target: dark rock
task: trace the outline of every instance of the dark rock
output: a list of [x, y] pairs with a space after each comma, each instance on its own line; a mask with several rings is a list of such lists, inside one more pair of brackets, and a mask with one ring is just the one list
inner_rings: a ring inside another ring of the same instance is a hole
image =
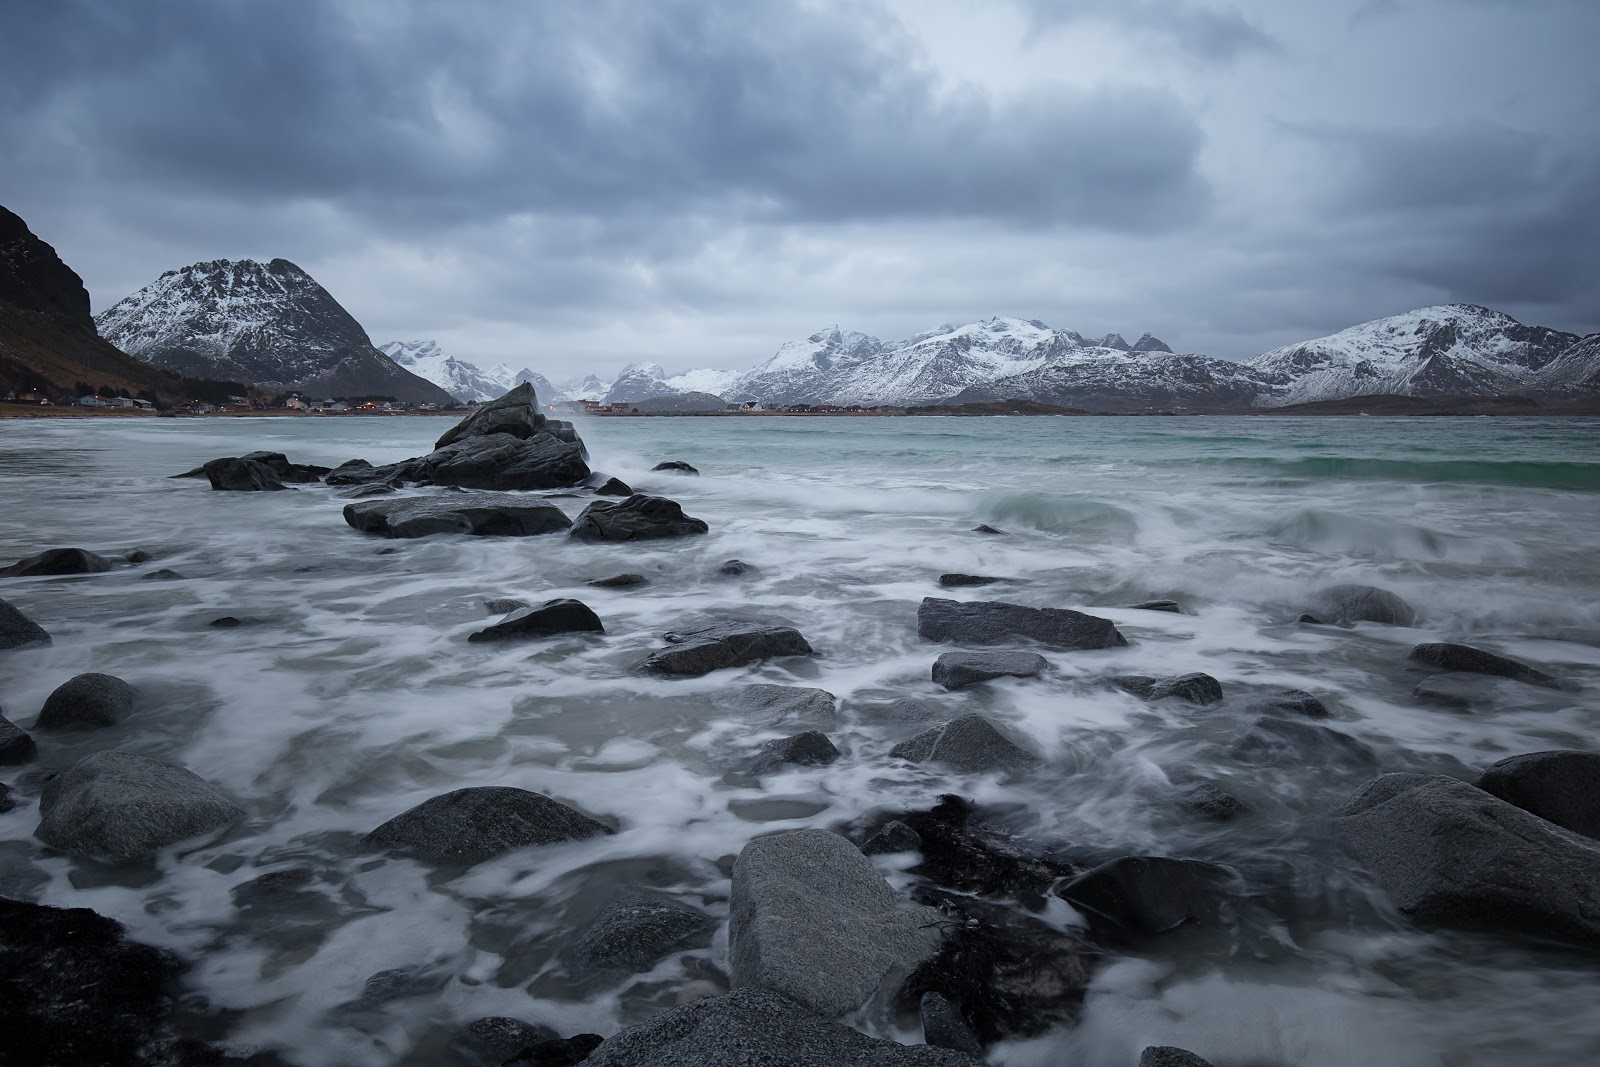
[[585, 508], [574, 523], [570, 535], [580, 540], [595, 542], [621, 542], [670, 538], [705, 534], [709, 528], [705, 521], [685, 515], [678, 503], [667, 498], [637, 494], [617, 503], [597, 501]]
[[1261, 716], [1233, 744], [1230, 754], [1233, 758], [1254, 763], [1276, 763], [1294, 759], [1310, 764], [1317, 764], [1332, 760], [1347, 765], [1374, 767], [1379, 759], [1371, 747], [1351, 736], [1324, 726], [1273, 716]]
[[572, 1067], [588, 1061], [591, 1054], [602, 1045], [604, 1039], [599, 1035], [586, 1033], [567, 1038], [554, 1038], [536, 1042], [522, 1050], [506, 1062], [506, 1067]]
[[124, 560], [131, 564], [136, 565], [151, 561], [154, 557], [152, 554], [141, 549], [133, 549], [123, 554]]
[[1331, 714], [1325, 704], [1313, 695], [1300, 690], [1286, 689], [1276, 694], [1251, 701], [1244, 710], [1258, 715], [1279, 716], [1287, 714], [1311, 718], [1327, 718]]
[[474, 864], [519, 848], [577, 840], [615, 832], [609, 827], [565, 805], [537, 793], [512, 787], [471, 787], [453, 791], [427, 800], [386, 822], [363, 838], [370, 847], [405, 852], [436, 864]]
[[1308, 605], [1311, 614], [1320, 622], [1347, 625], [1362, 621], [1408, 627], [1413, 625], [1416, 618], [1414, 609], [1401, 597], [1384, 589], [1361, 585], [1340, 585], [1323, 589], [1313, 594]]
[[1426, 676], [1413, 690], [1412, 695], [1418, 702], [1458, 710], [1477, 710], [1513, 707], [1528, 700], [1530, 692], [1525, 683], [1506, 678], [1499, 678], [1464, 672], [1447, 672]]
[[0, 598], [0, 650], [13, 650], [48, 645], [52, 642], [50, 635], [40, 626], [24, 615], [8, 601]]
[[541, 1041], [557, 1039], [559, 1035], [550, 1027], [501, 1016], [491, 1016], [478, 1019], [466, 1025], [451, 1041], [449, 1052], [466, 1067], [499, 1067], [522, 1050]]
[[648, 578], [642, 574], [634, 573], [622, 573], [610, 577], [595, 579], [588, 581], [588, 585], [601, 588], [623, 588], [648, 584]]
[[4, 783], [0, 783], [0, 815], [15, 809], [16, 803], [11, 797], [11, 791], [9, 786]]
[[0, 765], [15, 765], [31, 761], [37, 755], [37, 745], [31, 736], [0, 713]]
[[1204, 706], [1219, 703], [1224, 699], [1221, 685], [1216, 679], [1203, 673], [1192, 673], [1173, 678], [1160, 678], [1145, 676], [1121, 676], [1113, 679], [1114, 684], [1126, 691], [1147, 701], [1154, 701], [1172, 697], [1176, 697], [1190, 703]]
[[223, 457], [206, 462], [201, 469], [214, 491], [281, 491], [287, 488], [277, 473], [264, 463], [237, 457]]
[[449, 981], [450, 976], [443, 971], [406, 967], [399, 967], [374, 973], [366, 979], [360, 997], [339, 1006], [345, 1012], [369, 1011], [394, 1001], [437, 994]]
[[245, 623], [240, 618], [232, 616], [223, 616], [211, 620], [208, 625], [213, 628], [228, 629], [242, 627]]
[[40, 797], [41, 819], [34, 836], [57, 850], [114, 864], [144, 861], [164, 847], [222, 828], [245, 814], [220, 788], [178, 765], [128, 752], [102, 751], [86, 757], [47, 783]]
[[469, 438], [505, 435], [520, 440], [527, 440], [549, 432], [551, 421], [539, 409], [537, 398], [531, 384], [523, 382], [497, 399], [484, 404], [440, 437], [435, 444], [436, 450]]
[[717, 573], [722, 576], [735, 577], [742, 576], [756, 571], [756, 567], [737, 559], [731, 559], [720, 565], [717, 569]]
[[874, 1039], [848, 1027], [821, 1019], [812, 1011], [781, 994], [762, 989], [738, 989], [726, 996], [705, 998], [671, 1009], [608, 1039], [586, 1061], [589, 1067], [982, 1067], [983, 1061], [954, 1051]]
[[861, 847], [862, 852], [867, 855], [890, 854], [900, 852], [921, 851], [921, 836], [905, 823], [898, 820], [891, 820], [883, 825], [878, 831], [864, 842]]
[[819, 731], [807, 731], [796, 735], [771, 741], [764, 745], [752, 761], [750, 772], [758, 775], [776, 772], [786, 765], [800, 765], [811, 766], [831, 764], [839, 758], [839, 751], [825, 734]]
[[1018, 651], [1003, 651], [983, 653], [955, 652], [941, 654], [933, 665], [931, 675], [934, 682], [947, 690], [955, 691], [985, 681], [1003, 677], [1037, 678], [1049, 667], [1048, 661], [1035, 653]]
[[800, 725], [826, 728], [836, 722], [838, 715], [837, 701], [833, 694], [821, 689], [760, 683], [740, 687], [719, 696], [718, 702], [740, 716], [752, 726], [771, 728]]
[[353, 488], [340, 494], [343, 498], [359, 500], [391, 495], [397, 491], [394, 487], [385, 483], [374, 483]]
[[299, 483], [306, 484], [319, 482], [324, 475], [330, 473], [330, 468], [313, 465], [296, 464], [289, 462], [283, 453], [256, 451], [238, 458], [242, 460], [259, 463], [269, 468], [285, 483]]
[[968, 714], [902, 742], [891, 749], [890, 756], [916, 763], [937, 762], [966, 773], [1019, 770], [1033, 767], [1040, 762], [1039, 757], [1013, 743], [989, 720], [978, 714]]
[[1524, 663], [1470, 646], [1451, 643], [1430, 643], [1416, 645], [1409, 655], [1409, 660], [1446, 671], [1462, 672], [1508, 678], [1518, 681], [1551, 688], [1559, 688], [1559, 683], [1552, 677]]
[[981, 524], [972, 529], [972, 532], [988, 535], [1004, 535], [1005, 531], [999, 529], [987, 524]]
[[310, 867], [295, 867], [268, 872], [233, 887], [229, 892], [236, 906], [242, 909], [267, 905], [273, 902], [293, 899], [311, 886], [315, 879], [315, 873]]
[[667, 471], [691, 475], [698, 475], [699, 471], [691, 465], [682, 461], [665, 461], [655, 465], [651, 471]]
[[547, 601], [542, 606], [522, 608], [497, 623], [470, 635], [469, 642], [475, 642], [544, 638], [570, 633], [604, 633], [604, 627], [597, 615], [588, 606], [577, 600], [568, 598], [558, 598]]
[[977, 587], [1010, 582], [1012, 580], [1002, 577], [986, 576], [958, 573], [948, 573], [940, 575], [938, 582], [940, 586], [948, 588]]
[[72, 575], [107, 572], [111, 567], [110, 561], [92, 552], [78, 548], [58, 548], [48, 550], [22, 560], [0, 571], [0, 575], [18, 577]]
[[[910, 871], [952, 890], [1015, 900], [1034, 911], [1046, 907], [1045, 893], [1058, 879], [1077, 872], [1070, 865], [1017, 848], [1004, 831], [980, 821], [976, 807], [959, 796], [946, 794], [928, 811], [905, 811], [892, 816], [879, 833], [886, 834], [891, 822], [903, 824], [916, 836], [922, 861]], [[894, 835], [904, 840], [899, 830]]]
[[605, 479], [604, 483], [594, 489], [595, 494], [600, 496], [627, 497], [634, 495], [632, 488], [615, 477]]
[[645, 663], [647, 669], [670, 675], [697, 676], [719, 669], [739, 666], [776, 656], [811, 655], [813, 650], [800, 633], [791, 627], [769, 624], [733, 622], [714, 625], [693, 630], [667, 633], [662, 636], [670, 645], [653, 653]]
[[108, 674], [85, 673], [74, 677], [56, 688], [47, 699], [34, 725], [39, 729], [76, 729], [109, 726], [122, 721], [131, 714], [138, 700], [138, 691], [129, 683]]
[[925, 1044], [932, 1047], [948, 1049], [976, 1057], [983, 1057], [983, 1046], [949, 999], [939, 992], [927, 992], [921, 998], [919, 1004], [919, 1015], [923, 1030]]
[[1478, 787], [1499, 798], [1547, 821], [1588, 838], [1600, 839], [1600, 751], [1554, 750], [1520, 755], [1501, 760], [1490, 766], [1478, 780]]
[[484, 601], [484, 608], [489, 614], [505, 615], [530, 607], [525, 601], [513, 598], [492, 598]]
[[1445, 777], [1390, 773], [1367, 782], [1337, 813], [1333, 823], [1341, 839], [1371, 872], [1398, 909], [1417, 921], [1441, 926], [1522, 934], [1600, 946], [1600, 847], [1470, 784]]
[[1174, 1046], [1148, 1046], [1141, 1052], [1137, 1067], [1213, 1067], [1210, 1062], [1191, 1052]]
[[1155, 599], [1128, 605], [1129, 609], [1157, 611], [1180, 614], [1184, 613], [1180, 604], [1174, 600], [1166, 599]]
[[1190, 922], [1210, 922], [1218, 919], [1229, 900], [1238, 895], [1239, 877], [1227, 868], [1204, 862], [1163, 857], [1124, 857], [1091, 869], [1057, 889], [1057, 894], [1088, 914], [1092, 925], [1137, 934], [1158, 934]]
[[149, 572], [142, 576], [142, 580], [151, 581], [157, 581], [180, 580], [184, 578], [182, 574], [169, 568], [163, 568]]
[[444, 533], [453, 533], [480, 536], [533, 536], [567, 530], [573, 524], [560, 509], [548, 503], [527, 501], [494, 493], [459, 493], [441, 497], [387, 499], [352, 502], [344, 507], [343, 516], [348, 525], [360, 531], [382, 534], [392, 538], [415, 538]]
[[1053, 648], [1069, 650], [1096, 649], [1125, 646], [1127, 642], [1110, 621], [1068, 609], [1026, 607], [1002, 602], [960, 602], [935, 598], [924, 598], [918, 611], [918, 634], [926, 640], [979, 645], [1008, 644], [1024, 638]]
[[573, 946], [573, 956], [580, 965], [591, 970], [620, 969], [638, 972], [646, 970], [694, 936], [716, 925], [715, 920], [699, 911], [663, 894], [640, 890], [626, 890], [613, 899], [584, 931]]
[[1320, 625], [1324, 625], [1323, 621], [1316, 617], [1308, 613], [1303, 613], [1298, 615], [1295, 621], [1301, 624]]
[[932, 909], [914, 907], [900, 898], [862, 853], [846, 839], [823, 829], [806, 829], [754, 839], [744, 847], [733, 869], [729, 925], [730, 971], [735, 988], [760, 987], [783, 993], [823, 1016], [836, 1018], [896, 989], [916, 965], [936, 952], [940, 939]]
[[64, 909], [0, 898], [0, 1013], [5, 1027], [0, 1063], [25, 1067], [213, 1067], [224, 1062], [219, 1051], [179, 1036], [175, 1023], [174, 987], [183, 967], [172, 954], [128, 939], [122, 925], [85, 908]]
[[1202, 783], [1194, 786], [1186, 791], [1182, 796], [1182, 801], [1185, 808], [1208, 819], [1218, 822], [1229, 821], [1248, 810], [1242, 802], [1232, 795], [1214, 786]]

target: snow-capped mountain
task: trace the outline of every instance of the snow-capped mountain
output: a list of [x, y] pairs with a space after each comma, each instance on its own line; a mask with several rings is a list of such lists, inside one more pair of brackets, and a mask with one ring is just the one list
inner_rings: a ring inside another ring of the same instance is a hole
[[756, 400], [769, 404], [820, 402], [822, 397], [833, 395], [835, 381], [883, 353], [885, 347], [879, 340], [862, 333], [842, 330], [837, 326], [831, 326], [801, 341], [785, 342], [774, 355], [750, 371], [737, 377], [724, 394], [728, 400]]
[[739, 376], [738, 372], [703, 369], [669, 375], [658, 363], [629, 363], [605, 389], [602, 398], [605, 404], [628, 404], [654, 398], [690, 393], [721, 395]]
[[601, 401], [610, 390], [611, 384], [602, 380], [592, 373], [578, 379], [569, 379], [556, 388], [556, 398], [563, 401], [582, 400]]
[[1427, 307], [1354, 326], [1329, 336], [1269, 351], [1249, 361], [1247, 366], [1257, 373], [1275, 405], [1280, 405], [1375, 394], [1418, 396], [1480, 396], [1524, 393], [1541, 388], [1540, 373], [1580, 339], [1575, 335], [1521, 323], [1507, 315], [1476, 305], [1452, 304]]
[[540, 401], [549, 402], [556, 398], [556, 390], [544, 376], [525, 368], [515, 372], [504, 362], [484, 371], [471, 362], [448, 356], [434, 340], [415, 340], [406, 342], [394, 341], [380, 346], [380, 351], [413, 373], [439, 386], [462, 402], [469, 403], [493, 400], [525, 381], [532, 384]]
[[320, 395], [385, 395], [411, 402], [452, 403], [449, 393], [405, 369], [374, 348], [364, 329], [323, 287], [293, 263], [277, 258], [265, 264], [252, 260], [202, 262], [162, 274], [156, 281], [110, 307], [94, 318], [102, 337], [143, 361], [184, 374]]
[[1548, 364], [1537, 374], [1536, 387], [1545, 394], [1589, 397], [1600, 393], [1600, 334], [1592, 334], [1580, 339]]
[[1165, 348], [1123, 349], [1101, 343], [1059, 351], [1052, 360], [1032, 370], [970, 387], [953, 398], [957, 402], [1019, 398], [1063, 406], [1103, 411], [1190, 410], [1254, 406], [1265, 392], [1258, 376], [1239, 362], [1198, 355], [1178, 355]]

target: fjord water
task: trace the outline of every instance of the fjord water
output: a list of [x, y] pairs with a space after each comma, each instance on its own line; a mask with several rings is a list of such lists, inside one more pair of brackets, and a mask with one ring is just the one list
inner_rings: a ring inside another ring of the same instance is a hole
[[[53, 770], [113, 746], [173, 760], [222, 785], [250, 812], [233, 830], [136, 870], [110, 870], [52, 853], [33, 839], [40, 765], [7, 774], [25, 801], [0, 819], [0, 893], [101, 911], [193, 962], [189, 985], [211, 1003], [223, 1039], [310, 1066], [434, 1063], [455, 1025], [492, 1014], [605, 1033], [725, 984], [723, 934], [674, 955], [643, 976], [576, 976], [563, 950], [616, 885], [649, 884], [725, 917], [731, 860], [754, 834], [804, 826], [840, 827], [873, 810], [929, 806], [941, 792], [973, 797], [1024, 843], [1087, 858], [1163, 853], [1229, 863], [1272, 890], [1237, 930], [1173, 935], [1101, 966], [1078, 1027], [992, 1050], [998, 1064], [1127, 1067], [1148, 1043], [1187, 1046], [1220, 1064], [1319, 1067], [1563, 1065], [1600, 1059], [1592, 957], [1557, 948], [1414, 926], [1401, 918], [1335, 847], [1325, 819], [1372, 771], [1327, 765], [1239, 766], [1226, 755], [1250, 697], [1288, 686], [1317, 694], [1343, 729], [1376, 748], [1383, 768], [1472, 777], [1499, 757], [1541, 749], [1594, 746], [1600, 663], [1600, 434], [1584, 419], [1245, 418], [652, 418], [579, 421], [595, 468], [676, 500], [711, 525], [709, 537], [640, 545], [587, 545], [560, 538], [385, 541], [346, 528], [336, 492], [319, 486], [267, 494], [220, 493], [170, 475], [213, 457], [269, 448], [300, 462], [389, 461], [423, 453], [451, 420], [426, 418], [0, 422], [0, 554], [6, 562], [54, 545], [152, 552], [154, 562], [87, 577], [0, 579], [0, 593], [53, 632], [55, 645], [0, 657], [0, 705], [24, 727], [57, 684], [87, 669], [127, 677], [145, 694], [137, 715], [102, 732], [41, 737], [41, 766]], [[520, 852], [458, 872], [363, 852], [359, 836], [425, 798], [468, 785], [515, 785], [551, 795], [615, 824], [615, 836]], [[938, 649], [916, 637], [915, 608], [925, 595], [1080, 608], [1115, 620], [1129, 648], [1047, 655], [1052, 674], [945, 695], [928, 680]], [[804, 632], [819, 654], [681, 681], [650, 678], [638, 666], [663, 631], [725, 616], [784, 619]], [[903, 696], [992, 716], [1047, 757], [1041, 769], [1012, 779], [890, 761], [889, 747], [927, 726], [890, 707]], [[1512, 693], [1491, 710], [1454, 711], [1415, 702], [1409, 647], [1441, 638], [1487, 645], [1558, 675], [1570, 688]], [[606, 635], [510, 645], [466, 643], [495, 597], [580, 597], [603, 617]], [[1415, 628], [1296, 624], [1313, 589], [1350, 581], [1389, 587], [1419, 608]], [[751, 682], [822, 687], [840, 698], [834, 721], [750, 721], [718, 697]], [[845, 753], [839, 763], [751, 780], [729, 774], [766, 738], [823, 727]], [[1215, 675], [1229, 699], [1211, 708], [1144, 703], [1106, 683], [1111, 674]], [[1241, 797], [1251, 812], [1230, 824], [1197, 823], [1174, 799], [1175, 782], [1209, 779]], [[289, 867], [311, 872], [291, 901], [262, 910], [234, 887]], [[394, 968], [414, 974], [413, 997], [361, 1001], [367, 977]], [[1026, 584], [942, 592], [935, 582], [947, 570], [1016, 577]], [[645, 587], [603, 591], [583, 583], [627, 570], [650, 576]], [[1125, 608], [1155, 597], [1179, 599], [1188, 615]], [[664, 458], [694, 463], [700, 478], [650, 472]], [[880, 1014], [861, 1025], [915, 1041]], [[716, 572], [731, 557], [757, 568], [741, 577]], [[587, 500], [552, 495], [572, 515]], [[183, 577], [143, 581], [158, 566]]]

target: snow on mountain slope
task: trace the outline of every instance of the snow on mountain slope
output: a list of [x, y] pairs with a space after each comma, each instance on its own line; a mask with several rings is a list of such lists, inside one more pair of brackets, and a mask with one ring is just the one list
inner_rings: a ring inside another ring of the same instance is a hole
[[1591, 334], [1577, 341], [1543, 368], [1535, 379], [1535, 387], [1543, 394], [1590, 396], [1600, 393], [1600, 334]]
[[444, 389], [457, 399], [468, 404], [495, 399], [525, 381], [531, 383], [539, 400], [544, 404], [555, 401], [557, 391], [545, 377], [526, 368], [514, 372], [508, 364], [502, 363], [485, 370], [467, 361], [448, 356], [434, 340], [415, 340], [406, 342], [393, 341], [380, 346], [380, 350], [400, 365]]
[[722, 395], [729, 400], [757, 400], [771, 405], [830, 401], [836, 390], [836, 384], [857, 367], [882, 353], [885, 347], [876, 337], [831, 326], [803, 340], [783, 343], [773, 356], [736, 379]]
[[1039, 322], [1005, 318], [992, 318], [920, 337], [890, 348], [876, 358], [858, 364], [840, 381], [827, 401], [836, 403], [895, 404], [921, 404], [944, 400], [971, 386], [1033, 371], [1076, 344]]
[[1257, 372], [1237, 362], [1198, 355], [1178, 355], [1164, 349], [1126, 349], [1096, 345], [1069, 352], [1033, 370], [971, 387], [954, 397], [956, 402], [1020, 398], [1063, 406], [1105, 411], [1195, 410], [1253, 406], [1266, 390]]
[[1247, 362], [1271, 391], [1274, 404], [1289, 404], [1381, 393], [1413, 396], [1494, 395], [1532, 390], [1540, 371], [1577, 341], [1577, 336], [1541, 327], [1523, 325], [1507, 315], [1474, 305], [1452, 304], [1427, 307], [1354, 326], [1333, 335], [1269, 351]]

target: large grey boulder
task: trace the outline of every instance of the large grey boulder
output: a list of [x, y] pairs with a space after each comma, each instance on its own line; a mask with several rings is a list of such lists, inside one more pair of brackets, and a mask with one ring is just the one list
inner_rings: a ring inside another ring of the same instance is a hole
[[1319, 698], [1303, 690], [1285, 689], [1274, 694], [1252, 700], [1243, 710], [1259, 715], [1277, 716], [1296, 715], [1308, 718], [1328, 718], [1331, 712]]
[[567, 424], [548, 419], [539, 408], [537, 397], [531, 383], [523, 382], [498, 398], [481, 405], [475, 411], [442, 435], [435, 443], [435, 450], [469, 438], [505, 435], [521, 440], [531, 439], [542, 434], [556, 434], [562, 428], [571, 429]]
[[1120, 688], [1147, 701], [1155, 701], [1176, 697], [1186, 702], [1203, 706], [1219, 703], [1223, 700], [1222, 685], [1212, 676], [1202, 673], [1191, 673], [1185, 675], [1169, 678], [1135, 675], [1115, 677], [1112, 681]]
[[704, 534], [710, 529], [706, 521], [685, 515], [680, 504], [665, 497], [636, 494], [614, 503], [596, 500], [583, 510], [574, 523], [569, 536], [587, 542], [626, 542], [665, 539]]
[[967, 714], [902, 742], [891, 749], [890, 756], [916, 763], [936, 762], [967, 773], [1022, 770], [1039, 764], [1039, 757], [1010, 740], [989, 719], [977, 714]]
[[75, 676], [55, 689], [47, 699], [35, 723], [37, 729], [72, 729], [95, 728], [114, 725], [124, 720], [133, 712], [138, 700], [138, 690], [127, 682], [114, 676], [100, 673], [86, 673]]
[[931, 675], [934, 682], [947, 690], [955, 691], [986, 681], [1002, 677], [1037, 678], [1049, 667], [1048, 661], [1036, 653], [1017, 651], [999, 651], [995, 652], [951, 652], [940, 655], [932, 667]]
[[751, 762], [750, 773], [758, 775], [773, 773], [788, 765], [815, 766], [831, 764], [840, 757], [839, 750], [827, 736], [820, 731], [813, 730], [770, 741], [764, 745]]
[[736, 688], [718, 695], [717, 703], [753, 726], [769, 728], [801, 725], [828, 729], [838, 720], [838, 701], [832, 693], [818, 688], [787, 686], [759, 683]]
[[603, 624], [594, 611], [580, 601], [569, 598], [556, 598], [536, 607], [521, 607], [497, 623], [470, 635], [469, 642], [475, 642], [545, 638], [571, 633], [604, 633]]
[[1478, 780], [1478, 787], [1530, 813], [1587, 838], [1600, 839], [1600, 751], [1555, 750], [1525, 754], [1504, 759], [1490, 766]]
[[237, 491], [248, 492], [285, 490], [287, 487], [277, 473], [269, 465], [256, 460], [239, 457], [222, 457], [206, 462], [201, 469], [214, 491]]
[[551, 504], [486, 493], [453, 493], [437, 497], [362, 500], [346, 505], [343, 510], [344, 520], [354, 529], [395, 538], [414, 538], [450, 533], [480, 536], [533, 536], [564, 531], [570, 528], [571, 522], [559, 508]]
[[1020, 639], [1034, 641], [1049, 647], [1066, 650], [1100, 649], [1126, 646], [1126, 641], [1111, 621], [1068, 609], [1029, 607], [1001, 602], [962, 602], [930, 597], [923, 600], [918, 610], [918, 634], [926, 640], [975, 645], [992, 645], [1014, 643]]
[[1559, 688], [1559, 683], [1547, 674], [1519, 661], [1470, 646], [1453, 643], [1428, 643], [1415, 646], [1408, 657], [1412, 661], [1446, 671], [1472, 673], [1506, 678], [1550, 688]]
[[715, 925], [715, 921], [705, 914], [664, 894], [646, 890], [632, 889], [618, 894], [588, 926], [573, 945], [572, 954], [581, 967], [592, 970], [648, 970], [655, 962], [681, 946], [691, 938]]
[[0, 575], [17, 577], [70, 575], [107, 572], [111, 566], [110, 561], [95, 553], [79, 548], [50, 549], [19, 561], [1, 570]]
[[0, 713], [0, 765], [13, 765], [27, 762], [33, 759], [37, 752], [37, 745], [31, 736]]
[[12, 650], [49, 645], [53, 641], [47, 631], [26, 616], [8, 601], [0, 598], [0, 650]]
[[513, 787], [468, 787], [431, 798], [380, 825], [362, 840], [371, 847], [408, 853], [430, 863], [471, 865], [519, 848], [577, 840], [614, 833], [610, 827], [544, 795]]
[[662, 636], [669, 647], [655, 651], [644, 664], [647, 669], [669, 675], [698, 676], [720, 669], [739, 666], [778, 656], [811, 655], [814, 650], [800, 633], [792, 627], [774, 624], [734, 622], [713, 625], [692, 630], [669, 632]]
[[1338, 836], [1371, 872], [1396, 907], [1420, 922], [1460, 928], [1525, 934], [1600, 946], [1600, 846], [1523, 810], [1473, 785], [1443, 776], [1388, 774], [1371, 780], [1345, 803], [1333, 819]]
[[872, 1038], [860, 1032], [817, 1017], [814, 1012], [784, 996], [762, 989], [738, 989], [725, 996], [709, 997], [669, 1010], [608, 1039], [584, 1061], [585, 1067], [982, 1067], [984, 1061], [959, 1052], [925, 1046], [910, 1046]]
[[1412, 626], [1416, 617], [1413, 607], [1395, 593], [1376, 587], [1352, 584], [1327, 587], [1309, 597], [1308, 610], [1319, 622], [1348, 625], [1363, 621], [1400, 626]]
[[34, 836], [59, 851], [115, 864], [147, 860], [162, 848], [227, 826], [245, 814], [219, 787], [175, 764], [129, 752], [103, 751], [86, 757], [47, 783], [40, 798], [41, 820]]
[[733, 869], [729, 927], [729, 948], [732, 982], [736, 988], [759, 987], [782, 993], [821, 1015], [836, 1018], [895, 990], [918, 964], [935, 953], [940, 942], [936, 910], [905, 903], [855, 845], [844, 838], [822, 829], [808, 829], [754, 839], [743, 849]]

